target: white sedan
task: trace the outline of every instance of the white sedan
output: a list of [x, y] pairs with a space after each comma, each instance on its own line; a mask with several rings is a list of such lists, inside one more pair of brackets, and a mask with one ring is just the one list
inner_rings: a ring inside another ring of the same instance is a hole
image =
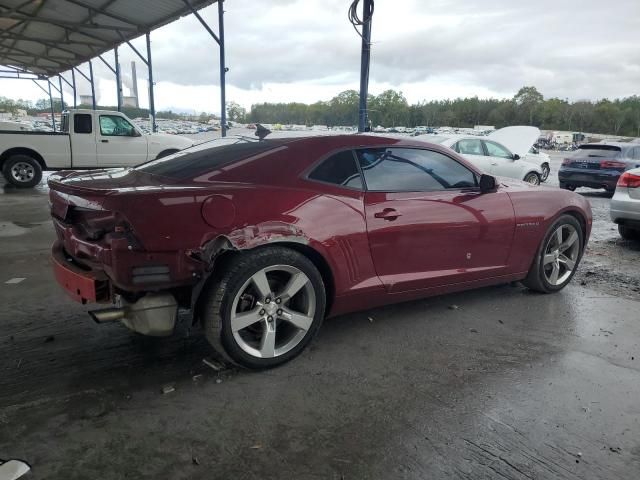
[[[539, 134], [539, 130], [534, 127], [508, 127], [497, 131], [487, 137], [458, 135], [445, 136], [435, 135], [421, 135], [416, 137], [428, 142], [441, 144], [459, 153], [472, 163], [491, 175], [515, 178], [538, 186], [548, 176], [538, 158], [528, 153]], [[493, 135], [506, 130], [496, 137], [503, 141], [498, 142]], [[508, 141], [510, 148], [504, 146]]]

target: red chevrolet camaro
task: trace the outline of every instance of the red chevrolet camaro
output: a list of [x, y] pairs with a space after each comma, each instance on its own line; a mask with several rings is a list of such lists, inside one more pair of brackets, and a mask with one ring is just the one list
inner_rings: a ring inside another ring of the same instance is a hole
[[60, 172], [49, 177], [51, 210], [57, 236], [52, 253], [57, 282], [78, 302], [109, 303], [110, 307], [90, 312], [97, 322], [120, 321], [135, 331], [151, 335], [167, 335], [173, 332], [178, 308], [191, 309], [194, 322], [201, 322], [211, 344], [231, 362], [250, 368], [269, 368], [295, 357], [310, 343], [325, 317], [423, 297], [519, 280], [539, 292], [558, 292], [572, 279], [590, 234], [592, 217], [589, 205], [579, 194], [486, 176], [450, 149], [406, 138], [392, 138], [368, 135], [342, 135], [253, 141], [240, 138], [219, 140], [132, 168], [85, 172]]

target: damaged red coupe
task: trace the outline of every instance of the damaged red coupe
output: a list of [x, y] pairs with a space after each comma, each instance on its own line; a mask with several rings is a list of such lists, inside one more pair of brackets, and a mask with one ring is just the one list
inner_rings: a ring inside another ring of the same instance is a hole
[[58, 238], [52, 250], [56, 279], [76, 301], [111, 305], [91, 312], [96, 322], [119, 321], [141, 334], [171, 335], [179, 308], [189, 309], [215, 349], [237, 364], [252, 368], [269, 368], [295, 357], [310, 343], [325, 317], [433, 295], [520, 280], [535, 291], [552, 292], [562, 289], [573, 277], [590, 234], [592, 219], [588, 202], [573, 192], [532, 186], [516, 180], [497, 179], [482, 173], [450, 149], [414, 140], [367, 135], [345, 135], [251, 141], [240, 138], [219, 140], [216, 146], [201, 145], [130, 169], [58, 173], [49, 177], [51, 211]]

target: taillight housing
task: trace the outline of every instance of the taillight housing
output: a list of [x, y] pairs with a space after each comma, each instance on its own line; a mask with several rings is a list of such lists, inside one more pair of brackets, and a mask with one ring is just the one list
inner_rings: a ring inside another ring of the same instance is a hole
[[618, 178], [617, 186], [621, 187], [630, 188], [640, 188], [640, 174], [635, 174], [628, 172], [626, 172]]
[[613, 160], [601, 160], [600, 163], [600, 167], [602, 168], [615, 169], [624, 169], [627, 165], [623, 162], [621, 162]]

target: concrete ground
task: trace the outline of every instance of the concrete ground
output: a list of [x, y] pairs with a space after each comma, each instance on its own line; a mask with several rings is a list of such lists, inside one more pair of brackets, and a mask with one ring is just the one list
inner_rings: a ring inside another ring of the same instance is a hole
[[[475, 479], [636, 479], [640, 470], [640, 245], [620, 240], [608, 220], [608, 197], [596, 192], [584, 192], [592, 203], [596, 222], [592, 241], [579, 274], [570, 286], [556, 295], [538, 295], [512, 284], [377, 309], [326, 321], [312, 348], [293, 362], [272, 371], [255, 373], [226, 368], [216, 371], [201, 362], [213, 354], [198, 330], [181, 323], [175, 336], [161, 340], [136, 336], [117, 324], [95, 325], [86, 314], [87, 308], [68, 299], [55, 284], [47, 255], [54, 234], [48, 218], [46, 187], [23, 192], [0, 187], [0, 459], [21, 458], [33, 465], [32, 479], [162, 479], [166, 478], [247, 479], [398, 479], [456, 478]], [[561, 156], [554, 156], [552, 184]]]

